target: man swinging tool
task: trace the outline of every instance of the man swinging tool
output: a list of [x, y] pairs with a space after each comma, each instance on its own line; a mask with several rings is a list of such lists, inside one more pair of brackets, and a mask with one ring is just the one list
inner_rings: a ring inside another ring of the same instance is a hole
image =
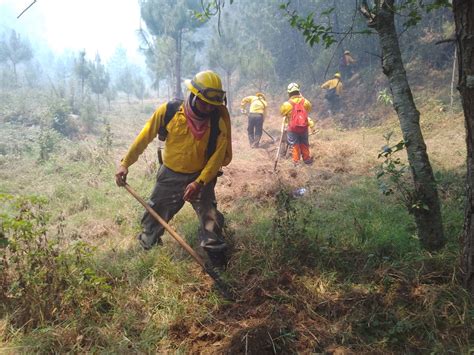
[[[214, 189], [218, 172], [221, 167], [229, 164], [232, 158], [230, 123], [229, 115], [225, 103], [225, 91], [223, 91], [220, 77], [212, 71], [199, 72], [191, 81], [185, 81], [190, 93], [184, 102], [171, 101], [160, 106], [154, 113], [135, 140], [122, 160], [115, 176], [117, 185], [125, 187], [128, 169], [137, 159], [151, 141], [158, 135], [161, 140], [165, 140], [165, 147], [163, 155], [163, 163], [158, 171], [156, 183], [148, 204], [167, 222], [181, 209], [186, 201], [191, 203], [200, 221], [199, 237], [201, 246], [207, 253], [213, 266], [224, 267], [227, 261], [226, 251], [227, 245], [222, 236], [224, 217], [217, 209]], [[143, 248], [147, 250], [161, 243], [161, 237], [164, 232], [163, 226], [147, 211], [142, 218], [143, 231], [138, 235], [138, 239]]]

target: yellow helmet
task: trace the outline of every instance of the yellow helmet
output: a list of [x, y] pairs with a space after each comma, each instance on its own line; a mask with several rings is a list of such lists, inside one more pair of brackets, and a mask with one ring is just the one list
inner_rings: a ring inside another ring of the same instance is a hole
[[334, 74], [334, 77], [337, 78], [341, 78], [341, 74], [338, 72]]
[[212, 71], [206, 70], [207, 71], [202, 71], [196, 74], [192, 80], [185, 80], [185, 85], [190, 91], [192, 93], [202, 100], [212, 105], [224, 105], [225, 101], [226, 93], [222, 89], [222, 83], [219, 75]]
[[290, 93], [295, 92], [299, 92], [300, 90], [300, 88], [298, 84], [296, 83], [290, 83], [287, 88], [287, 92]]
[[255, 96], [260, 97], [264, 100], [266, 100], [265, 95], [263, 93], [259, 92], [258, 91], [255, 95]]

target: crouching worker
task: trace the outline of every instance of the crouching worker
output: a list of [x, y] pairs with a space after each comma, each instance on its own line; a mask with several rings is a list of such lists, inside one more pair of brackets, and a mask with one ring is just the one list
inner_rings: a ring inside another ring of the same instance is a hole
[[[156, 182], [148, 204], [167, 222], [183, 207], [185, 201], [190, 202], [200, 221], [199, 237], [201, 247], [206, 251], [213, 266], [225, 267], [227, 246], [222, 236], [224, 217], [218, 210], [214, 190], [218, 172], [221, 167], [229, 164], [232, 158], [230, 119], [225, 103], [225, 91], [223, 91], [220, 77], [212, 71], [204, 71], [199, 73], [191, 80], [185, 83], [190, 92], [184, 102], [177, 100], [166, 103], [158, 107], [134, 141], [120, 164], [115, 176], [117, 185], [121, 186], [125, 185], [129, 167], [135, 162], [149, 144], [157, 136], [165, 142], [161, 165], [158, 171]], [[165, 228], [146, 211], [141, 222], [143, 230], [138, 236], [138, 240], [145, 251], [160, 243]]]
[[343, 89], [343, 85], [340, 73], [335, 73], [334, 78], [327, 81], [321, 85], [321, 88], [327, 90], [325, 95], [325, 99], [327, 100], [329, 107], [329, 114], [333, 114], [335, 112], [339, 111], [341, 103], [341, 99], [340, 98], [342, 94]]
[[260, 140], [262, 135], [264, 118], [265, 119], [267, 104], [264, 93], [259, 92], [254, 95], [248, 96], [241, 100], [241, 111], [242, 113], [246, 112], [245, 107], [248, 103], [249, 105], [248, 126], [247, 130], [250, 147], [254, 148], [258, 148]]

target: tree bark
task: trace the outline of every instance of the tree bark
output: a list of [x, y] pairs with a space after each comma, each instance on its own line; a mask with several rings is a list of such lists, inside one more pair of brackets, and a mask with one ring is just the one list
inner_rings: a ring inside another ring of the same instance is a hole
[[457, 50], [455, 47], [454, 54], [453, 64], [452, 71], [451, 87], [450, 98], [450, 110], [452, 113], [453, 109], [454, 93], [455, 69], [456, 69], [457, 55]]
[[394, 0], [382, 1], [378, 12], [372, 24], [379, 36], [382, 50], [382, 65], [384, 73], [388, 78], [393, 96], [394, 106], [398, 116], [407, 151], [408, 159], [414, 184], [414, 197], [412, 206], [408, 206], [409, 210], [414, 216], [420, 241], [423, 247], [428, 250], [437, 250], [443, 247], [445, 243], [439, 199], [432, 169], [429, 160], [419, 122], [420, 114], [415, 105], [402, 60], [394, 19]]
[[465, 118], [467, 153], [467, 187], [464, 224], [462, 236], [462, 248], [461, 267], [463, 274], [463, 281], [464, 285], [472, 297], [474, 297], [474, 220], [473, 216], [474, 208], [474, 195], [473, 191], [474, 187], [474, 47], [474, 3], [470, 0], [453, 0], [453, 9], [456, 31], [456, 38], [458, 58], [458, 67], [459, 83], [458, 88], [460, 92]]

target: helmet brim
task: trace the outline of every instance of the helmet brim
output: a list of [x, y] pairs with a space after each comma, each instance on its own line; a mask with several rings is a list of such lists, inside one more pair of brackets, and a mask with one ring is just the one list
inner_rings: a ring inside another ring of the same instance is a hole
[[214, 101], [209, 99], [205, 97], [192, 85], [192, 81], [188, 79], [184, 81], [184, 83], [188, 90], [196, 96], [201, 100], [209, 104], [216, 106], [221, 106], [226, 104], [224, 102]]

